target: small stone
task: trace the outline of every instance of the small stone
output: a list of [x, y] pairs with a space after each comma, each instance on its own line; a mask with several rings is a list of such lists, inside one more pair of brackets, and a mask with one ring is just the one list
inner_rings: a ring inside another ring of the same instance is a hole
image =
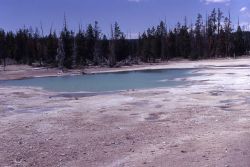
[[17, 157], [16, 160], [16, 162], [21, 162], [22, 161], [22, 157]]
[[176, 144], [174, 145], [170, 146], [172, 147], [178, 147], [178, 145]]

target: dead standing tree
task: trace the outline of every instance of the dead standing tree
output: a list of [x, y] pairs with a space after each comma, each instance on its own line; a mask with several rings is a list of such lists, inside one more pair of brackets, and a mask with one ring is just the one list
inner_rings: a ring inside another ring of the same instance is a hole
[[63, 72], [63, 67], [65, 56], [64, 48], [63, 43], [61, 37], [58, 41], [57, 57], [58, 65], [59, 69]]
[[109, 44], [110, 51], [109, 60], [109, 65], [110, 67], [114, 67], [116, 63], [116, 59], [115, 48], [116, 38], [114, 36], [114, 32], [112, 24], [111, 27], [111, 38]]

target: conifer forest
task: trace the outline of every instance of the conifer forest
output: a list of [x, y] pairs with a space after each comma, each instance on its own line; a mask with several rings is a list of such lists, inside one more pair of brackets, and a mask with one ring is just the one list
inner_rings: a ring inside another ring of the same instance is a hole
[[76, 33], [68, 28], [66, 17], [60, 33], [51, 30], [48, 34], [44, 35], [42, 28], [22, 28], [15, 32], [10, 31], [0, 30], [0, 52], [1, 62], [4, 66], [10, 62], [17, 64], [27, 64], [29, 65], [36, 64], [40, 66], [72, 68], [78, 68], [90, 65], [97, 65], [114, 67], [124, 65], [136, 64], [140, 62], [151, 62], [166, 61], [177, 58], [183, 58], [192, 60], [203, 59], [209, 59], [225, 57], [236, 57], [249, 54], [250, 48], [250, 32], [239, 25], [232, 25], [230, 13], [226, 15], [219, 9], [215, 9], [205, 16], [198, 14], [194, 24], [190, 24], [185, 17], [183, 25], [178, 22], [174, 28], [169, 28], [166, 21], [162, 21], [156, 26], [149, 28], [145, 31], [138, 34], [138, 38], [134, 39], [129, 38], [129, 35], [124, 33], [117, 22], [110, 26], [110, 35], [108, 36], [102, 33], [97, 21], [93, 24], [89, 24], [86, 29], [80, 28]]

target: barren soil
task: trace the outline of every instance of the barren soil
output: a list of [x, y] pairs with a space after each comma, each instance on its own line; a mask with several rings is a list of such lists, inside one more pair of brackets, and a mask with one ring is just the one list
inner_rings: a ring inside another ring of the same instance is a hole
[[[171, 68], [202, 68], [195, 71], [203, 75], [184, 79], [191, 80], [190, 84], [183, 86], [171, 88], [159, 88], [143, 90], [136, 90], [112, 94], [87, 97], [59, 97], [56, 92], [51, 92], [38, 88], [0, 86], [0, 166], [36, 166], [85, 167], [207, 167], [250, 167], [250, 69], [249, 65], [250, 59], [210, 60], [194, 62], [172, 62], [153, 66], [145, 65], [129, 67], [118, 69], [105, 69], [95, 68], [85, 70], [89, 72], [102, 72], [124, 70]], [[6, 72], [0, 71], [0, 79], [17, 79], [25, 77], [57, 75], [58, 71], [54, 69], [36, 69], [26, 66], [8, 66]], [[75, 74], [80, 72], [72, 71], [67, 74]]]

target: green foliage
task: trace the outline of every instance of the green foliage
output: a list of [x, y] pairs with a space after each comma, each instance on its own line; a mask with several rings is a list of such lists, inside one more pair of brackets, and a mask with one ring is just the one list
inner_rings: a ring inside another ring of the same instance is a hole
[[68, 30], [66, 23], [66, 21], [64, 27], [64, 28], [62, 32], [61, 33], [60, 37], [62, 40], [63, 45], [65, 54], [63, 65], [65, 67], [70, 69], [71, 67], [72, 69], [73, 61], [73, 56], [72, 58], [73, 52], [73, 46], [74, 38], [74, 34], [73, 32]]
[[4, 66], [5, 68], [6, 64], [6, 53], [7, 55], [6, 50], [6, 36], [4, 30], [0, 29], [0, 57], [2, 61], [2, 63]]
[[240, 26], [239, 25], [235, 34], [234, 44], [235, 48], [235, 53], [238, 57], [239, 56], [243, 55], [245, 51], [245, 47], [244, 42], [243, 34], [242, 30]]
[[243, 31], [240, 25], [233, 31], [230, 15], [224, 16], [221, 10], [213, 9], [211, 13], [204, 20], [201, 14], [198, 14], [196, 21], [194, 25], [188, 25], [186, 17], [183, 26], [180, 22], [172, 29], [168, 28], [165, 21], [160, 21], [159, 25], [149, 28], [136, 39], [127, 39], [117, 22], [111, 26], [111, 32], [109, 40], [106, 35], [103, 35], [97, 21], [87, 26], [85, 31], [81, 27], [77, 33], [68, 29], [66, 19], [64, 21], [64, 26], [59, 35], [51, 31], [46, 37], [37, 29], [25, 28], [19, 29], [16, 33], [0, 30], [0, 54], [1, 62], [5, 64], [7, 58], [11, 59], [19, 64], [28, 64], [39, 63], [40, 65], [56, 67], [59, 63], [58, 56], [58, 52], [59, 42], [64, 54], [63, 59], [60, 59], [61, 65], [66, 68], [81, 67], [87, 65], [109, 65], [112, 67], [117, 65], [117, 62], [125, 62], [139, 59], [145, 62], [156, 62], [156, 60], [167, 60], [175, 58], [185, 58], [194, 60], [210, 58], [240, 56], [250, 52], [250, 32]]
[[75, 38], [76, 44], [77, 55], [76, 56], [76, 65], [79, 66], [84, 65], [86, 64], [86, 60], [87, 50], [85, 46], [86, 42], [85, 32], [84, 34], [83, 30], [79, 29], [78, 33], [77, 33]]
[[[56, 59], [58, 44], [58, 40], [57, 36], [55, 32], [50, 32], [49, 36], [46, 39], [47, 54], [45, 56], [45, 61], [47, 65], [56, 66], [57, 64]], [[38, 44], [39, 46], [39, 43]]]

